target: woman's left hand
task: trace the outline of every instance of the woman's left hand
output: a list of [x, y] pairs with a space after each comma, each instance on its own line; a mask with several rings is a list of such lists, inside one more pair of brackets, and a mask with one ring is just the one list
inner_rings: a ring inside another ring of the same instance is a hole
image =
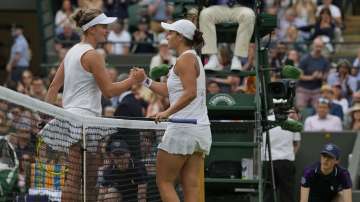
[[164, 119], [167, 119], [170, 115], [168, 111], [167, 110], [165, 111], [156, 113], [154, 117], [155, 119], [155, 123], [159, 123], [160, 122]]

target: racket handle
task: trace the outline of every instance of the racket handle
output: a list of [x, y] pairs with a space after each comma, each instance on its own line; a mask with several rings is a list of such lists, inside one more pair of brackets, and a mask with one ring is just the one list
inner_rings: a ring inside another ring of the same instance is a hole
[[184, 123], [193, 124], [197, 124], [197, 120], [195, 119], [184, 119], [174, 118], [170, 118], [166, 121], [168, 121], [172, 123]]

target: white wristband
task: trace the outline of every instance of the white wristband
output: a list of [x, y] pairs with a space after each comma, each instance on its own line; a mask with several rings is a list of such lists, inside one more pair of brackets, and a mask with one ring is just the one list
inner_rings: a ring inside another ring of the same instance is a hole
[[151, 84], [152, 84], [153, 80], [147, 77], [143, 82], [143, 85], [148, 88], [150, 88]]

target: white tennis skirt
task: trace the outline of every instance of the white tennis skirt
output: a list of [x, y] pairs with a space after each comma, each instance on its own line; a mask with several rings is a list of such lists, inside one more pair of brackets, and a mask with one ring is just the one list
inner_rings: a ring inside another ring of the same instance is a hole
[[209, 125], [201, 126], [197, 126], [199, 125], [193, 126], [181, 127], [174, 125], [169, 125], [166, 130], [162, 138], [161, 142], [158, 146], [158, 148], [172, 154], [180, 154], [185, 155], [192, 154], [195, 152], [200, 152], [206, 155], [210, 154], [210, 149], [212, 141], [210, 126]]
[[[68, 153], [71, 146], [76, 143], [82, 141], [83, 135], [83, 129], [82, 125], [63, 120], [57, 119], [53, 119], [49, 121], [39, 133], [39, 137], [41, 137], [44, 142], [54, 150]], [[92, 152], [96, 152], [97, 147], [100, 140], [107, 135], [117, 132], [117, 128], [92, 127], [88, 127], [84, 130], [86, 137], [86, 146], [88, 151]], [[97, 117], [93, 112], [83, 109], [71, 108], [73, 109], [67, 111], [84, 116]]]

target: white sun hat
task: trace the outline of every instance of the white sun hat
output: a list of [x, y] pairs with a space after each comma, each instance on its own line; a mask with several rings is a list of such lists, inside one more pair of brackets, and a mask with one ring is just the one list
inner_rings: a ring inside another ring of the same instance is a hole
[[181, 20], [175, 21], [176, 22], [170, 24], [168, 23], [161, 22], [161, 26], [166, 30], [175, 31], [181, 34], [185, 37], [191, 40], [193, 40], [194, 32], [195, 34], [196, 27], [190, 20], [182, 19]]
[[116, 21], [118, 19], [115, 17], [108, 17], [103, 13], [94, 18], [90, 21], [81, 27], [83, 31], [85, 31], [91, 27], [99, 24], [110, 24]]

